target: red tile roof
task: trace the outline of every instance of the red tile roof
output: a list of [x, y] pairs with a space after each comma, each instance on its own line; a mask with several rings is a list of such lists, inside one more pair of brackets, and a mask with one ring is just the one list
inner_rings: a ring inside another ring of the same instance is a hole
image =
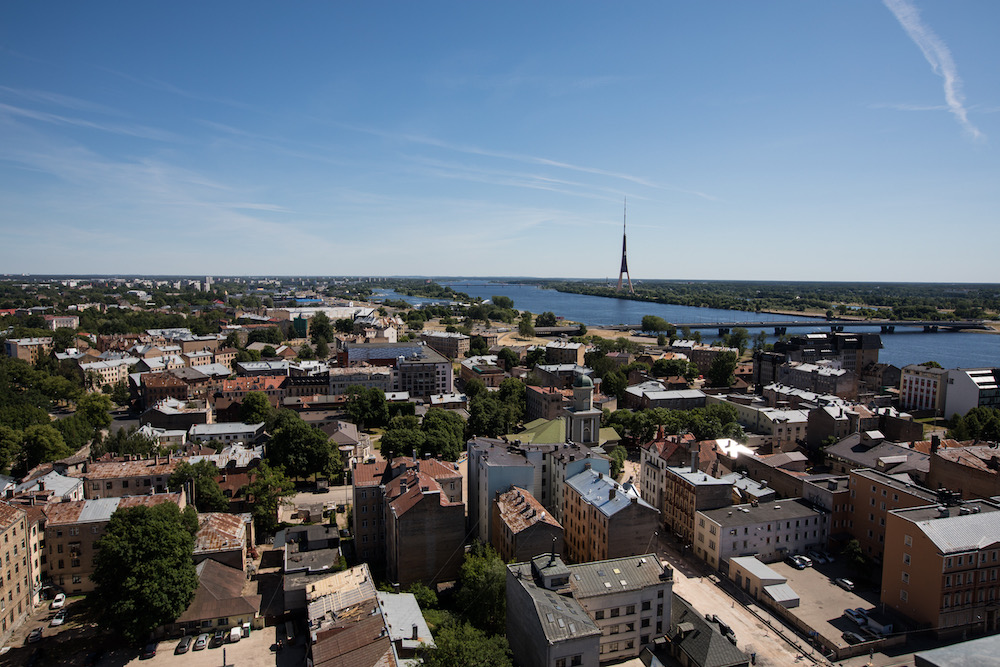
[[387, 466], [386, 461], [377, 461], [373, 463], [365, 463], [357, 465], [353, 470], [354, 486], [358, 487], [363, 486], [368, 487], [380, 485]]
[[0, 501], [0, 527], [5, 529], [26, 516], [24, 510], [6, 502]]

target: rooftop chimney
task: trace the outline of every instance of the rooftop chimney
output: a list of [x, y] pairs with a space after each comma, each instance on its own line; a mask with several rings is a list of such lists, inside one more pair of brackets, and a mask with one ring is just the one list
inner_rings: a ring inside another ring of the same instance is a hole
[[411, 639], [414, 641], [418, 640], [419, 636], [418, 635], [418, 627], [415, 623], [412, 626], [412, 635]]
[[609, 491], [609, 500], [611, 500], [615, 499], [616, 495], [616, 489], [612, 487]]
[[940, 446], [940, 435], [934, 434], [931, 438], [931, 454], [935, 454], [938, 450]]

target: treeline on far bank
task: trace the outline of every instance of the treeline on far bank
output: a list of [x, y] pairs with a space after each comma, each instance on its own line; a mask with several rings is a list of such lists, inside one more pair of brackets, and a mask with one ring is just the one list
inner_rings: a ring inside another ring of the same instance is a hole
[[1000, 285], [988, 284], [790, 282], [744, 281], [643, 281], [635, 285], [635, 295], [616, 291], [614, 285], [587, 281], [530, 281], [544, 287], [562, 292], [676, 305], [747, 311], [820, 311], [829, 316], [844, 315], [897, 320], [919, 319], [938, 320], [961, 319], [988, 319], [1000, 313]]

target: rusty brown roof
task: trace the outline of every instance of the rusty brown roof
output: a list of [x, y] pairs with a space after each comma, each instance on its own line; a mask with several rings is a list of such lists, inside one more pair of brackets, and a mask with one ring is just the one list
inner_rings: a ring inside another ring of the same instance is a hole
[[87, 480], [98, 479], [114, 479], [147, 476], [169, 476], [185, 458], [181, 457], [172, 457], [169, 462], [163, 459], [145, 459], [134, 461], [102, 461], [89, 463], [83, 472], [73, 473], [69, 476], [82, 477]]
[[9, 503], [0, 501], [0, 526], [4, 527], [5, 529], [26, 516], [24, 510]]
[[355, 487], [361, 486], [368, 487], [380, 485], [387, 466], [386, 462], [380, 460], [373, 463], [365, 463], [355, 466], [353, 473]]
[[508, 527], [512, 533], [516, 534], [538, 523], [545, 523], [558, 528], [563, 528], [530, 492], [522, 488], [514, 486], [511, 490], [500, 495], [497, 499], [497, 504], [501, 519]]
[[228, 551], [242, 548], [246, 541], [246, 524], [243, 516], [232, 514], [213, 512], [213, 513], [199, 513], [199, 529], [195, 537], [194, 554], [216, 551]]

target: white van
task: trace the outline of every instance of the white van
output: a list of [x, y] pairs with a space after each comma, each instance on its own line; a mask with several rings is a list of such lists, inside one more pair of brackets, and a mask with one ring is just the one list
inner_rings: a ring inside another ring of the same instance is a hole
[[235, 643], [240, 641], [242, 635], [240, 626], [238, 626], [230, 629], [228, 639], [229, 643]]

